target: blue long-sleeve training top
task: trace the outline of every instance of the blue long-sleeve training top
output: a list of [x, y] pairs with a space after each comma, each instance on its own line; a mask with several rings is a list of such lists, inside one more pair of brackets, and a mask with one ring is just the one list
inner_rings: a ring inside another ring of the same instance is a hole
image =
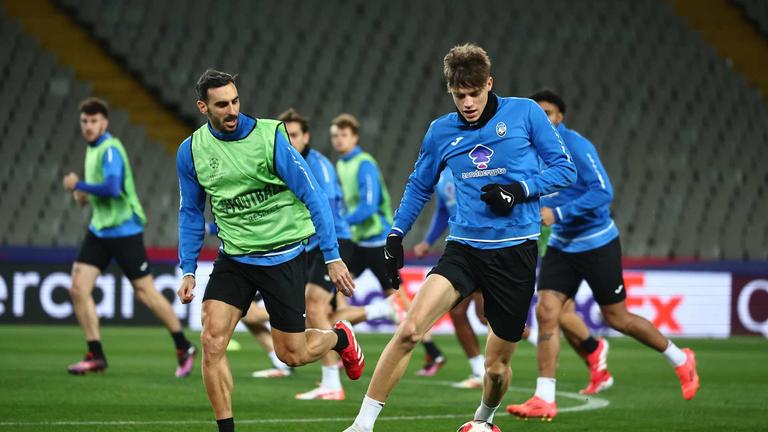
[[610, 214], [610, 204], [613, 198], [613, 190], [612, 185], [593, 144], [577, 132], [567, 128], [561, 123], [557, 129], [563, 138], [578, 169], [578, 179], [568, 187], [560, 191], [541, 198], [542, 205], [553, 209], [555, 219], [548, 245], [563, 251], [573, 253], [595, 249], [608, 243], [618, 236], [619, 232]]
[[[274, 163], [275, 174], [285, 182], [287, 186], [307, 207], [318, 236], [321, 250], [327, 263], [339, 260], [338, 244], [334, 229], [333, 217], [326, 197], [313, 175], [308, 165], [283, 134], [276, 134]], [[205, 229], [204, 213], [206, 193], [197, 179], [191, 152], [191, 136], [181, 144], [177, 153], [177, 168], [180, 184], [179, 237], [179, 254], [180, 266], [184, 274], [194, 274], [197, 266], [197, 260], [204, 241]], [[231, 259], [247, 264], [263, 266], [277, 265], [295, 258], [304, 250], [304, 242], [298, 242], [277, 250], [264, 253], [256, 253], [244, 256], [230, 256]], [[231, 133], [222, 133], [215, 130], [208, 123], [208, 131], [221, 140], [235, 140], [245, 138], [255, 126], [257, 120], [240, 113], [237, 129]], [[224, 253], [222, 246], [219, 253]]]
[[449, 218], [455, 214], [456, 200], [456, 195], [455, 186], [452, 173], [447, 166], [440, 174], [435, 193], [436, 197], [436, 208], [433, 214], [430, 225], [424, 239], [431, 247], [440, 237], [448, 226]]
[[[83, 192], [101, 197], [110, 198], [114, 198], [119, 197], [123, 189], [124, 181], [124, 173], [125, 163], [119, 151], [114, 148], [110, 148], [105, 151], [101, 162], [102, 166], [103, 183], [87, 183], [79, 180], [76, 184], [75, 189]], [[139, 217], [135, 213], [132, 218], [117, 226], [106, 228], [100, 230], [95, 228], [91, 223], [88, 229], [95, 235], [100, 238], [111, 238], [124, 237], [138, 234], [143, 232], [143, 226]], [[112, 136], [109, 132], [105, 132], [95, 141], [88, 146], [97, 147]]]
[[[432, 122], [424, 138], [420, 152], [396, 214], [392, 234], [406, 235], [432, 193], [441, 171], [447, 166], [452, 170], [456, 189], [456, 215], [449, 220], [450, 233], [448, 240], [461, 242], [477, 248], [491, 249], [509, 246], [537, 238], [540, 232], [539, 197], [570, 185], [576, 179], [576, 168], [563, 141], [541, 108], [530, 99], [514, 98], [501, 98], [491, 93], [479, 124], [469, 124], [456, 112], [445, 115]], [[499, 217], [480, 197], [482, 187], [489, 184], [508, 184], [520, 181], [528, 199], [515, 205], [509, 214]], [[540, 171], [539, 158], [543, 161], [545, 168]]]
[[[350, 227], [346, 219], [346, 206], [344, 200], [343, 194], [336, 171], [331, 162], [321, 153], [307, 146], [302, 153], [302, 155], [319, 185], [327, 197], [332, 210], [336, 235], [339, 240], [347, 240], [351, 239], [351, 232]], [[317, 235], [313, 235], [309, 240], [306, 248], [308, 251], [314, 249], [320, 244]]]

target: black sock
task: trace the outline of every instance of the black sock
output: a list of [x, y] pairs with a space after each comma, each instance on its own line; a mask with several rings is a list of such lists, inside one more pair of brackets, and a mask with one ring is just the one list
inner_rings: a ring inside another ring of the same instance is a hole
[[235, 430], [235, 426], [234, 421], [232, 417], [215, 421], [217, 422], [219, 432], [234, 432]]
[[349, 340], [345, 331], [341, 329], [333, 329], [334, 333], [336, 333], [338, 340], [336, 344], [333, 349], [334, 351], [339, 352], [346, 348], [349, 344]]
[[588, 338], [580, 343], [580, 347], [588, 354], [590, 354], [594, 352], [598, 347], [598, 342], [594, 337], [590, 335]]
[[171, 335], [174, 341], [175, 346], [177, 350], [186, 351], [190, 347], [191, 343], [184, 337], [183, 330], [178, 332], [171, 332]]
[[423, 345], [427, 354], [428, 355], [433, 359], [435, 359], [443, 355], [442, 354], [442, 353], [433, 341], [424, 341]]
[[88, 351], [96, 358], [105, 359], [105, 357], [100, 340], [93, 340], [91, 341], [87, 341]]

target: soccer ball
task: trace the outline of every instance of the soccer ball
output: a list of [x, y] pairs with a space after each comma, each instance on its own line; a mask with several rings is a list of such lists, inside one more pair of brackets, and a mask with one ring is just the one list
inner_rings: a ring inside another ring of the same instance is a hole
[[501, 432], [501, 430], [498, 426], [482, 421], [478, 421], [474, 420], [466, 423], [459, 427], [458, 432]]

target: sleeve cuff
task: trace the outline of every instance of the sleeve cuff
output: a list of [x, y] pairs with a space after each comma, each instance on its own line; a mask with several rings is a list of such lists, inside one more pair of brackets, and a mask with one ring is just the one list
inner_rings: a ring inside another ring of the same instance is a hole
[[195, 278], [195, 273], [193, 272], [186, 272], [182, 275], [182, 279], [183, 278], [187, 276], [193, 276], [191, 277]]
[[520, 181], [520, 182], [522, 185], [526, 195], [526, 198], [530, 197], [530, 191], [528, 186], [526, 182], [524, 181]]
[[324, 250], [322, 251], [324, 258], [326, 264], [336, 261], [341, 260], [340, 254], [337, 246], [331, 250], [327, 251]]
[[85, 183], [83, 181], [79, 180], [80, 181], [77, 181], [74, 189], [77, 190], [83, 191], [83, 189], [82, 188]]
[[392, 227], [389, 235], [397, 235], [402, 237], [404, 236], [404, 232], [400, 228], [394, 227]]
[[554, 210], [555, 222], [560, 222], [563, 218], [562, 214], [561, 209], [560, 207], [556, 207]]

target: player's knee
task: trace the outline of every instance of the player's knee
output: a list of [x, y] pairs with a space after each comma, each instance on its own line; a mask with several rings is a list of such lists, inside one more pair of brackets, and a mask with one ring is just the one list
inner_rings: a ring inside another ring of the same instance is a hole
[[547, 302], [539, 302], [536, 307], [536, 315], [539, 326], [557, 326], [559, 319], [559, 308]]
[[218, 359], [224, 355], [228, 341], [224, 331], [220, 332], [205, 328], [200, 336], [202, 346], [205, 354], [203, 358], [206, 361], [214, 360]]
[[625, 332], [629, 322], [630, 316], [626, 310], [612, 310], [608, 311], [602, 311], [603, 318], [608, 325], [612, 328], [620, 332]]
[[407, 320], [402, 323], [398, 329], [397, 334], [397, 340], [400, 345], [409, 351], [414, 349], [423, 338], [423, 334], [417, 331], [416, 325], [412, 323]]
[[487, 377], [494, 383], [503, 382], [506, 377], [511, 373], [511, 371], [508, 363], [498, 360], [492, 361], [486, 361], [485, 368], [485, 372]]
[[73, 279], [69, 292], [70, 297], [74, 300], [80, 300], [86, 297], [90, 294], [90, 290], [88, 288], [84, 283], [74, 280]]
[[320, 302], [313, 300], [306, 303], [306, 314], [308, 319], [312, 322], [318, 322], [318, 320], [327, 320], [330, 312], [330, 310], [327, 303]]
[[305, 364], [304, 356], [302, 352], [298, 350], [287, 347], [276, 347], [276, 355], [282, 362], [291, 367], [297, 367], [301, 366]]

